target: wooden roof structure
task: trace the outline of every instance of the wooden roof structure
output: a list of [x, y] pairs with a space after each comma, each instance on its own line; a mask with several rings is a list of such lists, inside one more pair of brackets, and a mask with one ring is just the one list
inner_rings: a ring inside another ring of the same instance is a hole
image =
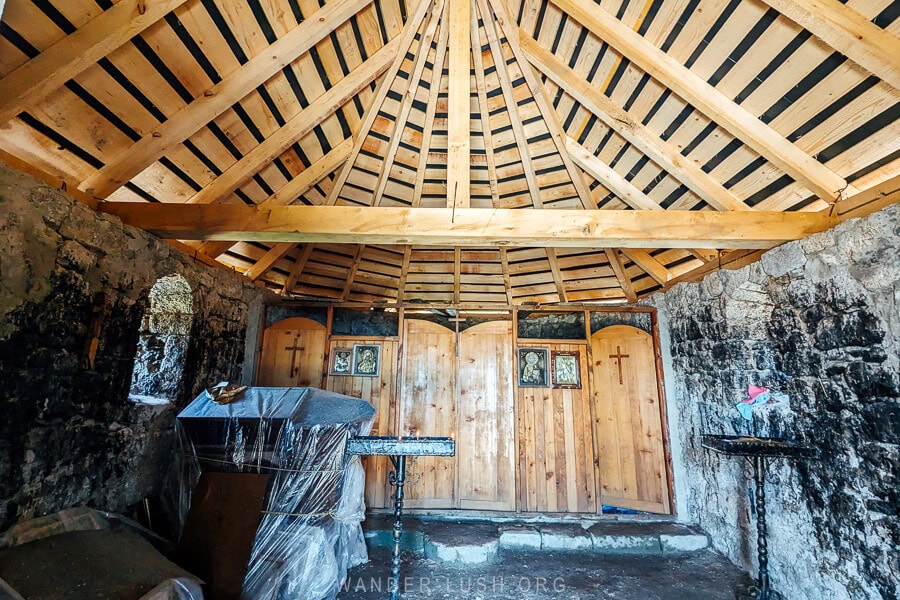
[[183, 243], [286, 295], [342, 301], [504, 305], [628, 301], [835, 224], [845, 199], [858, 208], [873, 199], [897, 201], [900, 157], [900, 0], [484, 0], [8, 0], [0, 22], [0, 157], [65, 182], [123, 220]]

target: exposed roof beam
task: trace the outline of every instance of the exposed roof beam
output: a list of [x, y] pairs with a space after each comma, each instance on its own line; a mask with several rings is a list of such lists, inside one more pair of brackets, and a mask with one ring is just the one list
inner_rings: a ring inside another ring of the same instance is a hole
[[297, 245], [293, 242], [280, 242], [275, 244], [252, 266], [244, 273], [252, 281], [256, 281], [290, 250]]
[[158, 0], [154, 2], [143, 0], [122, 0], [66, 37], [57, 42], [0, 80], [0, 123], [5, 123], [23, 111], [28, 110], [102, 58], [118, 48], [186, 1], [182, 0]]
[[314, 247], [312, 244], [305, 244], [300, 255], [294, 263], [282, 289], [282, 294], [287, 294], [291, 293], [296, 285], [297, 281], [308, 261]]
[[564, 132], [558, 114], [547, 97], [545, 87], [539, 82], [525, 53], [520, 46], [518, 30], [514, 22], [510, 19], [504, 2], [500, 0], [488, 0], [495, 12], [498, 24], [519, 64], [525, 80], [543, 117], [551, 138], [572, 182], [580, 201], [585, 209], [597, 209], [596, 205], [580, 171], [576, 168], [566, 148]]
[[388, 92], [397, 75], [406, 55], [418, 32], [423, 21], [433, 7], [431, 0], [420, 0], [414, 12], [407, 21], [400, 36], [394, 37], [395, 52], [389, 64], [385, 65], [386, 73], [375, 93], [372, 103], [366, 111], [361, 128], [349, 158], [340, 172], [326, 200], [326, 204], [334, 205], [352, 169], [355, 161], [365, 142]]
[[447, 121], [448, 125], [447, 166], [447, 206], [461, 208], [470, 207], [471, 97], [471, 40], [470, 36], [471, 0], [453, 0], [453, 5], [448, 15], [449, 37], [449, 65]]
[[472, 1], [470, 5], [470, 22], [472, 64], [474, 68], [476, 84], [475, 89], [479, 111], [482, 135], [488, 174], [489, 186], [491, 197], [491, 206], [497, 206], [499, 202], [499, 186], [496, 171], [496, 162], [494, 150], [493, 135], [490, 123], [490, 112], [486, 92], [487, 88], [485, 76], [480, 36], [480, 28], [477, 9], [477, 2]]
[[568, 302], [565, 286], [565, 283], [562, 277], [558, 263], [555, 249], [547, 247], [545, 251], [553, 280], [555, 285], [560, 302]]
[[843, 55], [900, 91], [900, 38], [874, 24], [855, 10], [835, 0], [762, 0], [767, 4], [810, 32]]
[[412, 249], [410, 245], [404, 248], [404, 253], [398, 285], [397, 298], [397, 302], [402, 302], [404, 297]]
[[646, 272], [655, 280], [663, 286], [669, 281], [674, 278], [674, 274], [670, 271], [647, 251], [639, 248], [622, 248], [622, 253]]
[[567, 136], [566, 146], [574, 161], [592, 177], [600, 182], [624, 202], [636, 210], [664, 210], [661, 206], [651, 199], [639, 189], [575, 140]]
[[352, 284], [358, 270], [365, 247], [365, 245], [360, 244], [357, 249], [350, 269], [346, 277], [346, 281], [340, 297], [341, 301], [346, 301], [349, 297], [352, 288]]
[[453, 302], [457, 305], [460, 301], [461, 279], [461, 248], [458, 246], [454, 248], [454, 267]]
[[504, 286], [508, 304], [513, 305], [513, 299], [508, 257], [506, 248], [501, 247], [500, 249], [501, 267]]
[[586, 0], [552, 0], [560, 9], [646, 72], [782, 170], [806, 186], [823, 200], [832, 200], [857, 192], [843, 178], [802, 150], [670, 56], [662, 51], [612, 15]]
[[382, 208], [347, 206], [297, 206], [257, 207], [235, 204], [202, 205], [104, 202], [99, 210], [121, 217], [127, 223], [167, 238], [278, 242], [285, 241], [302, 242], [417, 245], [490, 246], [678, 248], [767, 248], [826, 229], [839, 221], [823, 213], [754, 211], [745, 213], [704, 211], [554, 210], [550, 216], [546, 211], [505, 209], [454, 209]]
[[221, 201], [237, 189], [240, 185], [278, 157], [294, 143], [310, 132], [384, 72], [397, 55], [398, 39], [393, 39], [326, 92], [312, 101], [310, 105], [245, 155], [204, 188], [187, 201], [193, 204], [207, 204]]
[[132, 179], [178, 144], [185, 140], [284, 68], [290, 64], [371, 2], [371, 0], [334, 0], [312, 14], [309, 18], [201, 95], [169, 118], [78, 186], [83, 190], [92, 189], [95, 196], [105, 198]]
[[543, 47], [526, 33], [520, 30], [520, 42], [531, 63], [558, 86], [601, 120], [710, 205], [719, 210], [751, 210], [726, 188], [701, 169], [697, 163], [682, 156], [674, 146], [661, 139], [579, 75], [564, 62]]
[[[259, 203], [259, 205], [287, 205], [292, 203], [325, 177], [341, 166], [348, 156], [353, 144], [352, 137], [336, 146], [323, 157], [316, 161], [270, 196]], [[201, 251], [210, 256], [217, 257], [228, 250], [235, 243], [228, 241], [215, 241], [213, 242], [205, 242], [201, 247]]]
[[627, 300], [631, 303], [636, 302], [637, 298], [632, 282], [626, 273], [623, 266], [617, 250], [613, 249], [606, 249], [605, 253], [611, 268], [625, 294]]

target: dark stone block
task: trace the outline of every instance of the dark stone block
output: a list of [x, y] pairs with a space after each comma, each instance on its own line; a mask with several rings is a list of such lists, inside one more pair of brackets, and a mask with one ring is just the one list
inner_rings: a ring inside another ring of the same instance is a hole
[[900, 403], [883, 401], [866, 405], [862, 412], [863, 424], [863, 433], [868, 438], [885, 444], [900, 444]]

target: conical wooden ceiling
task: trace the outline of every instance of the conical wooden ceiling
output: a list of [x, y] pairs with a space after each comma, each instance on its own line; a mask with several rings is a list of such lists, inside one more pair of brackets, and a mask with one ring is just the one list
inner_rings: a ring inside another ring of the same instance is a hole
[[331, 300], [487, 304], [631, 301], [672, 283], [742, 259], [795, 234], [724, 235], [718, 243], [699, 228], [692, 248], [691, 213], [740, 213], [751, 223], [761, 211], [834, 212], [833, 203], [892, 179], [900, 172], [900, 8], [886, 0], [802, 2], [794, 0], [602, 0], [327, 0], [155, 0], [8, 0], [0, 28], [0, 157], [24, 163], [108, 202], [149, 202], [179, 210], [181, 205], [319, 206], [450, 210], [449, 220], [474, 209], [542, 210], [549, 230], [573, 211], [685, 215], [681, 238], [674, 243], [648, 225], [625, 248], [586, 244], [481, 246], [468, 240], [453, 246], [305, 242], [301, 231], [239, 237], [222, 233], [185, 210], [167, 216], [169, 222], [191, 223], [187, 245], [284, 294]]

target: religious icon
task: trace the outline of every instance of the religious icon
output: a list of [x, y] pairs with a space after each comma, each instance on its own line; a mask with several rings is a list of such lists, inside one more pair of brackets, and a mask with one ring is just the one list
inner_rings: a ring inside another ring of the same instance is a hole
[[581, 389], [579, 352], [555, 351], [552, 354], [552, 379], [554, 388]]
[[381, 346], [376, 344], [355, 344], [353, 348], [353, 355], [352, 374], [355, 376], [370, 376], [372, 377], [380, 375], [380, 362]]
[[350, 348], [335, 348], [332, 353], [330, 375], [351, 375], [352, 358], [353, 350]]
[[548, 359], [549, 351], [545, 348], [519, 348], [518, 352], [519, 382], [519, 387], [549, 387]]

